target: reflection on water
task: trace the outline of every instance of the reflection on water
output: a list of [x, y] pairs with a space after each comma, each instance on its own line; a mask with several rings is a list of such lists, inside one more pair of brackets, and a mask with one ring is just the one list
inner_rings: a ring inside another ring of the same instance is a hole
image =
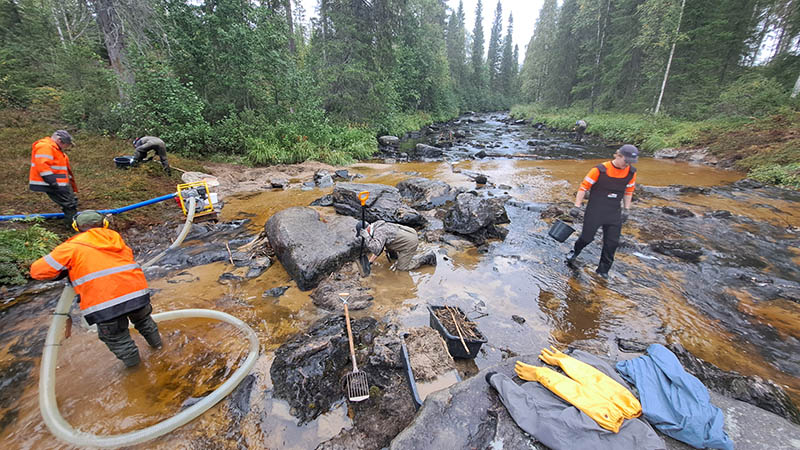
[[[373, 289], [374, 304], [353, 316], [390, 317], [406, 327], [428, 324], [427, 304], [449, 304], [461, 307], [489, 340], [473, 363], [481, 369], [513, 356], [535, 354], [547, 343], [559, 345], [591, 341], [614, 357], [617, 337], [642, 341], [677, 340], [695, 354], [727, 370], [759, 375], [790, 387], [796, 395], [800, 390], [800, 379], [780, 370], [752, 343], [709, 314], [714, 305], [700, 305], [682, 271], [666, 263], [667, 257], [656, 256], [657, 263], [623, 250], [617, 256], [618, 275], [608, 284], [593, 276], [597, 248], [588, 248], [577, 271], [569, 270], [562, 261], [572, 241], [559, 245], [546, 236], [548, 225], [531, 211], [510, 207], [509, 237], [484, 248], [461, 251], [443, 244], [438, 248], [438, 266], [410, 272], [391, 272], [384, 256], [378, 260], [365, 284]], [[262, 356], [253, 372], [255, 377], [247, 414], [233, 413], [229, 402], [225, 400], [189, 425], [139, 448], [311, 448], [353, 425], [343, 402], [310, 424], [298, 428], [285, 402], [271, 398], [270, 353], [289, 337], [326, 314], [312, 305], [308, 292], [301, 292], [278, 262], [254, 280], [219, 282], [219, 276], [234, 269], [225, 261], [177, 271], [151, 282], [155, 312], [186, 308], [207, 308], [227, 312], [247, 322], [260, 337]], [[232, 327], [211, 321], [193, 320], [162, 323], [165, 349], [153, 352], [134, 331], [144, 365], [128, 372], [93, 335], [76, 329], [60, 352], [57, 387], [59, 405], [66, 419], [80, 430], [105, 434], [139, 429], [170, 416], [224, 382], [244, 358], [246, 342]], [[39, 354], [57, 292], [21, 301], [0, 315], [0, 438], [12, 448], [69, 448], [53, 439], [42, 423], [37, 401]], [[367, 176], [359, 182], [394, 184], [413, 175], [434, 178], [471, 190], [476, 185], [465, 172], [481, 172], [515, 198], [532, 202], [571, 201], [580, 180], [598, 160], [487, 159], [454, 163], [358, 163], [349, 170]], [[700, 216], [712, 210], [726, 210], [755, 222], [731, 228], [728, 246], [762, 235], [781, 241], [781, 229], [800, 226], [800, 204], [743, 192], [677, 193], [637, 201], [637, 207], [681, 206]], [[291, 189], [236, 195], [226, 199], [223, 220], [250, 218], [250, 229], [257, 233], [272, 214], [285, 208], [305, 205], [332, 191]], [[799, 339], [800, 310], [795, 302], [781, 298], [760, 299], [733, 290], [727, 294], [746, 318], [745, 326], [774, 327], [780, 340]], [[641, 158], [638, 183], [653, 186], [712, 186], [732, 183], [741, 175], [683, 163]], [[623, 233], [643, 241], [683, 237], [680, 230], [635, 223], [626, 225]], [[720, 236], [711, 221], [696, 238], [711, 249]], [[767, 272], [792, 274], [787, 261], [763, 261]], [[800, 250], [796, 244], [784, 246], [785, 259], [800, 264]], [[290, 287], [280, 298], [263, 297], [264, 290], [282, 286]], [[4, 387], [11, 379], [17, 391]], [[317, 208], [322, 214], [331, 214], [330, 209]]]
[[431, 381], [425, 382], [417, 382], [416, 385], [420, 400], [424, 401], [427, 397], [430, 394], [446, 388], [454, 384], [460, 380], [456, 368], [440, 375]]

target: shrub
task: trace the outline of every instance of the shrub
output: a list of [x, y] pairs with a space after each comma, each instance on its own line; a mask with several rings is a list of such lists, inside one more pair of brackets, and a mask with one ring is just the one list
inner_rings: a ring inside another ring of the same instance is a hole
[[795, 188], [800, 188], [800, 162], [787, 165], [780, 165], [774, 164], [757, 167], [751, 170], [747, 175], [751, 178], [766, 183]]
[[764, 77], [758, 73], [740, 78], [727, 87], [720, 95], [716, 107], [719, 112], [724, 115], [755, 116], [768, 115], [789, 101], [789, 96], [780, 83], [773, 79]]
[[169, 148], [184, 154], [189, 154], [205, 150], [205, 144], [211, 130], [202, 115], [204, 105], [189, 85], [183, 85], [163, 66], [150, 63], [141, 63], [135, 85], [130, 89], [128, 102], [117, 109], [122, 121], [121, 133], [128, 137], [136, 137], [144, 135], [153, 135], [161, 137], [167, 144]]
[[34, 219], [32, 225], [19, 229], [0, 230], [0, 284], [24, 284], [27, 280], [30, 264], [47, 253], [61, 241], [56, 234], [49, 231], [41, 226], [42, 219]]

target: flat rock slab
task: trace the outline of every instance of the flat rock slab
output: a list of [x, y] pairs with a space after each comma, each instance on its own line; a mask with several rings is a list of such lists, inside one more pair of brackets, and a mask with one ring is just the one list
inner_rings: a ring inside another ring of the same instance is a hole
[[346, 262], [354, 260], [358, 256], [359, 244], [355, 238], [355, 226], [357, 222], [353, 217], [336, 216], [325, 222], [321, 220], [318, 212], [309, 207], [292, 207], [274, 214], [265, 225], [265, 231], [276, 256], [289, 274], [296, 282], [300, 290], [313, 289], [322, 279], [342, 267]]
[[[502, 448], [517, 449], [546, 449], [517, 426], [500, 401], [495, 391], [486, 382], [484, 378], [487, 371], [502, 373], [514, 378], [514, 367], [516, 360], [535, 361], [539, 355], [531, 355], [506, 360], [502, 364], [486, 369], [469, 379], [428, 396], [413, 422], [394, 439], [389, 448], [393, 450], [413, 450], [423, 448], [472, 449]], [[752, 405], [711, 392], [711, 401], [724, 412], [726, 431], [738, 450], [800, 450], [800, 427], [772, 413]], [[693, 447], [660, 434], [664, 439], [668, 450], [687, 450]]]
[[402, 196], [410, 201], [413, 208], [424, 211], [432, 209], [454, 199], [455, 193], [448, 184], [438, 180], [432, 180], [421, 177], [414, 177], [402, 181], [397, 184], [397, 188]]

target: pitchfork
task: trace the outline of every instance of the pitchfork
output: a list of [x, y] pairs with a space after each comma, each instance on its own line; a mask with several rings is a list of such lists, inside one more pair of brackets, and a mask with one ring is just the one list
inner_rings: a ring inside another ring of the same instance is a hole
[[365, 400], [369, 398], [369, 386], [366, 373], [358, 370], [355, 356], [353, 338], [350, 323], [348, 304], [349, 293], [343, 292], [338, 294], [344, 306], [350, 353], [353, 366], [353, 371], [345, 375], [345, 380], [348, 399], [353, 402], [357, 402]]

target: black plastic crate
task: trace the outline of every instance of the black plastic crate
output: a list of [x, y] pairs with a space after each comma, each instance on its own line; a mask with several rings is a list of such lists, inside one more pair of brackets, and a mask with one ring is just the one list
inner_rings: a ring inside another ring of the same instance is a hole
[[[465, 337], [464, 341], [469, 351], [467, 352], [461, 342], [459, 336], [450, 334], [440, 321], [434, 312], [436, 310], [446, 310], [445, 306], [439, 306], [427, 305], [430, 316], [430, 326], [438, 331], [445, 341], [450, 355], [454, 358], [471, 359], [476, 357], [481, 346], [487, 341], [482, 333], [476, 329], [480, 339], [470, 339]], [[456, 307], [449, 307], [454, 309], [463, 314], [460, 308]]]

